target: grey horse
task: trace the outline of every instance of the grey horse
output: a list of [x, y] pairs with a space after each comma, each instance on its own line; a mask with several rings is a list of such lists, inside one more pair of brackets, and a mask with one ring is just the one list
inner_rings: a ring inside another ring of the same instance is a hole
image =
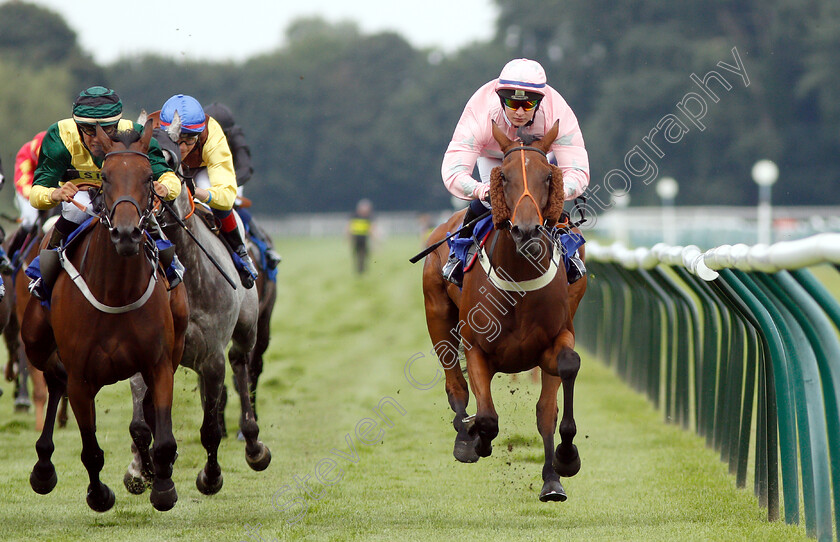
[[[229, 253], [219, 238], [196, 213], [183, 221], [196, 240], [191, 238], [181, 225], [166, 210], [159, 219], [164, 232], [175, 245], [178, 256], [186, 269], [184, 280], [188, 295], [190, 316], [181, 364], [197, 372], [204, 416], [200, 432], [202, 444], [207, 452], [207, 462], [197, 476], [196, 485], [204, 495], [216, 494], [222, 488], [223, 478], [217, 456], [222, 430], [219, 422], [222, 393], [225, 375], [225, 348], [231, 343], [228, 354], [241, 404], [240, 430], [246, 442], [246, 459], [250, 467], [258, 472], [267, 468], [271, 459], [270, 449], [258, 439], [259, 430], [249, 392], [248, 361], [256, 342], [259, 307], [256, 288], [243, 288]], [[142, 377], [136, 375], [130, 380], [134, 402], [134, 415], [130, 428], [134, 458], [125, 475], [124, 482], [130, 493], [141, 494], [149, 484], [152, 470], [148, 450], [151, 436], [143, 419], [143, 402], [145, 387]], [[171, 207], [181, 217], [187, 216], [191, 208], [189, 191], [185, 188]], [[200, 248], [199, 243], [219, 265], [221, 272]], [[221, 271], [234, 283], [229, 283]]]

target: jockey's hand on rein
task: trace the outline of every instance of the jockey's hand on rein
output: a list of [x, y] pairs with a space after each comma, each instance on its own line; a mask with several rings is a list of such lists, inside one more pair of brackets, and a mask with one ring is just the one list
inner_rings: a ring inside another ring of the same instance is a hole
[[161, 197], [165, 199], [169, 193], [169, 188], [155, 180], [153, 184], [155, 192]]
[[70, 202], [78, 191], [76, 185], [70, 182], [68, 182], [50, 193], [50, 199], [55, 202]]

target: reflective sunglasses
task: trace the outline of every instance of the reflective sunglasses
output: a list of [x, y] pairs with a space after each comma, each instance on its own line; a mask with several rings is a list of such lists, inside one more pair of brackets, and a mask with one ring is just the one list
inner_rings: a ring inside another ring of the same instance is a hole
[[197, 142], [198, 138], [199, 138], [199, 134], [181, 134], [178, 139], [177, 143], [180, 145], [181, 144], [191, 145]]
[[[90, 137], [96, 137], [96, 125], [90, 126], [92, 125], [79, 124], [79, 129], [86, 135]], [[116, 134], [117, 130], [117, 124], [106, 126], [101, 126], [104, 132], [109, 138]]]
[[513, 110], [518, 110], [516, 109], [523, 108], [526, 112], [532, 110], [538, 106], [540, 100], [536, 99], [532, 100], [517, 100], [510, 98], [502, 98], [503, 102], [505, 106]]

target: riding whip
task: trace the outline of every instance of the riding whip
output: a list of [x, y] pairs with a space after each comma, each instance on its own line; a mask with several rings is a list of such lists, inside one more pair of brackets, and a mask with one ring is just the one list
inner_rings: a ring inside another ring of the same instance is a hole
[[459, 229], [449, 234], [441, 240], [428, 247], [418, 254], [409, 260], [412, 263], [416, 263], [435, 250], [442, 244], [468, 227], [472, 226], [480, 220], [490, 215], [492, 211], [488, 209], [487, 211], [464, 225]]
[[238, 287], [222, 268], [221, 266], [199, 241], [189, 229], [174, 209], [171, 208], [171, 205], [155, 192], [156, 195], [165, 209], [172, 215], [175, 220], [185, 231], [192, 240], [193, 240], [223, 277], [231, 286], [235, 291]]

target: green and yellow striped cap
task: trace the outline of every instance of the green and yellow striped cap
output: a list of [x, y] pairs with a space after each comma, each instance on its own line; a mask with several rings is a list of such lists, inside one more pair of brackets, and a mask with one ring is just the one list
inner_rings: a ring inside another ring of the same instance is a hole
[[73, 107], [73, 119], [78, 124], [98, 124], [106, 126], [120, 122], [122, 111], [122, 104], [120, 98], [113, 90], [100, 86], [93, 86], [82, 91], [74, 102]]

